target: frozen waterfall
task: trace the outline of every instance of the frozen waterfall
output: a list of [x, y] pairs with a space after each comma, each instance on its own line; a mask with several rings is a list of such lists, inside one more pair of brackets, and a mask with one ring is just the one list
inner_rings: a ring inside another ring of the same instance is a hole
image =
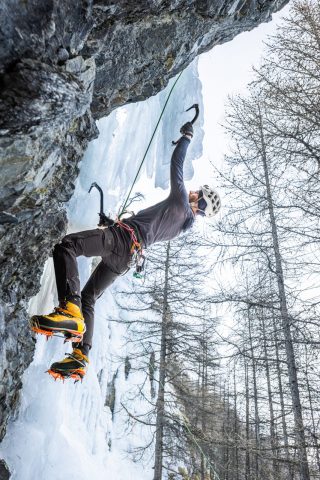
[[[126, 428], [126, 414], [121, 408], [121, 396], [128, 388], [129, 382], [139, 382], [139, 374], [135, 373], [125, 379], [123, 363], [120, 358], [126, 355], [123, 335], [124, 327], [109, 320], [121, 317], [114, 300], [114, 293], [121, 283], [130, 281], [133, 274], [129, 272], [102, 296], [96, 305], [94, 343], [91, 353], [89, 370], [82, 384], [69, 381], [56, 383], [45, 372], [53, 361], [60, 360], [71, 347], [63, 344], [62, 339], [54, 338], [48, 342], [43, 338], [37, 338], [34, 360], [23, 375], [22, 402], [17, 418], [9, 423], [7, 433], [1, 446], [0, 456], [6, 460], [12, 471], [12, 480], [88, 480], [150, 480], [152, 476], [152, 452], [148, 464], [133, 463], [130, 451], [150, 437], [151, 432], [137, 428], [132, 432]], [[163, 92], [143, 102], [122, 107], [98, 122], [100, 136], [90, 144], [84, 156], [74, 194], [68, 205], [69, 232], [95, 228], [98, 221], [99, 197], [96, 190], [88, 194], [91, 183], [95, 181], [103, 188], [105, 196], [105, 212], [115, 216], [131, 185], [174, 78]], [[197, 124], [195, 137], [189, 149], [185, 169], [185, 179], [191, 179], [193, 175], [193, 161], [202, 155], [202, 109], [201, 86], [195, 61], [183, 74], [172, 95], [146, 160], [138, 183], [134, 191], [141, 191], [146, 197], [145, 202], [135, 205], [136, 209], [166, 197], [169, 180], [169, 163], [172, 150], [171, 141], [179, 138], [179, 129], [182, 124], [193, 117], [193, 112], [184, 113], [186, 109], [196, 102], [200, 104], [201, 116]], [[55, 284], [52, 258], [45, 265], [40, 293], [30, 302], [30, 314], [50, 312], [56, 302]], [[90, 273], [92, 259], [79, 258], [80, 277], [83, 285]], [[113, 379], [115, 388], [114, 418], [105, 401]], [[135, 411], [139, 410], [139, 405], [135, 405]]]

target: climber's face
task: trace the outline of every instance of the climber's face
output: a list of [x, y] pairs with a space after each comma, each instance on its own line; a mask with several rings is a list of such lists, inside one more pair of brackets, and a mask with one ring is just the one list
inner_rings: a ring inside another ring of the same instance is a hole
[[190, 191], [189, 194], [189, 203], [192, 210], [195, 215], [198, 209], [198, 204], [199, 192], [197, 191]]
[[190, 204], [195, 203], [197, 203], [199, 196], [199, 192], [197, 191], [190, 191], [189, 194], [189, 202]]

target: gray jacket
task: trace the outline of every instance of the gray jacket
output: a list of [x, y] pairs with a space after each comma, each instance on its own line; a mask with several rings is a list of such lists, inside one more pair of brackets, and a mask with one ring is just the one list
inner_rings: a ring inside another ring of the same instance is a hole
[[171, 157], [170, 176], [171, 188], [169, 196], [164, 200], [152, 206], [140, 211], [135, 215], [125, 220], [126, 223], [134, 228], [138, 233], [145, 248], [156, 242], [171, 240], [187, 229], [191, 228], [194, 222], [194, 215], [190, 206], [188, 196], [183, 179], [183, 164], [190, 141], [187, 137], [181, 137]]

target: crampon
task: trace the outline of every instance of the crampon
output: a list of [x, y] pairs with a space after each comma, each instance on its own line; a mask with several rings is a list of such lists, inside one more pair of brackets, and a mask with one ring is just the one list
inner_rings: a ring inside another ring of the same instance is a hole
[[72, 353], [68, 353], [66, 358], [61, 361], [55, 362], [52, 364], [47, 372], [56, 380], [58, 379], [63, 381], [66, 379], [72, 379], [76, 382], [80, 380], [82, 382], [83, 378], [86, 373], [89, 360], [87, 356], [83, 354], [79, 348], [74, 348]]
[[86, 373], [79, 369], [75, 370], [72, 372], [65, 373], [55, 371], [51, 369], [50, 369], [45, 372], [48, 373], [53, 377], [55, 381], [58, 380], [62, 380], [63, 382], [67, 379], [73, 379], [75, 383], [79, 381], [83, 382], [84, 374]]

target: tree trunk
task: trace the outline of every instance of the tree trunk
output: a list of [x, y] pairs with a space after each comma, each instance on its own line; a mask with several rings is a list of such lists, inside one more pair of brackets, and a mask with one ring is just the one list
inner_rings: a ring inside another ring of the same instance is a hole
[[225, 445], [223, 454], [223, 458], [225, 470], [225, 476], [224, 480], [229, 480], [229, 469], [230, 459], [229, 444], [230, 430], [231, 432], [230, 425], [230, 420], [231, 422], [230, 415], [231, 408], [230, 401], [230, 393], [229, 374], [228, 377], [228, 383], [227, 394], [225, 390], [225, 384], [224, 387], [224, 396], [223, 394], [224, 410], [223, 433]]
[[[203, 330], [201, 346], [202, 347], [201, 358], [202, 363], [201, 380], [201, 428], [203, 436], [205, 437], [206, 429], [206, 402], [207, 382], [208, 378], [207, 377], [207, 355], [208, 357], [207, 350], [207, 341], [205, 337], [205, 326], [203, 326]], [[204, 445], [202, 445], [201, 456], [201, 471], [200, 469], [201, 476], [201, 480], [205, 480], [206, 470], [206, 459], [204, 453]]]
[[280, 471], [278, 459], [278, 443], [276, 435], [275, 426], [275, 418], [273, 405], [270, 372], [268, 357], [268, 352], [266, 340], [265, 321], [264, 317], [264, 313], [262, 310], [261, 321], [262, 330], [263, 338], [263, 345], [265, 360], [265, 367], [267, 383], [268, 401], [269, 406], [270, 422], [270, 432], [271, 446], [273, 458], [272, 457], [273, 473], [273, 478], [280, 478]]
[[247, 313], [249, 338], [251, 354], [252, 364], [253, 388], [254, 409], [255, 415], [255, 443], [256, 441], [255, 450], [256, 452], [254, 456], [254, 460], [255, 478], [259, 479], [259, 472], [260, 470], [259, 465], [260, 443], [260, 423], [258, 405], [258, 393], [257, 388], [256, 367], [256, 363], [255, 356], [252, 339], [251, 325], [251, 321], [249, 309], [248, 309]]
[[237, 394], [236, 377], [236, 366], [234, 363], [234, 376], [233, 380], [234, 388], [234, 427], [233, 429], [234, 433], [233, 438], [234, 436], [234, 462], [235, 480], [239, 480], [239, 451], [238, 447], [239, 439], [238, 416]]
[[245, 361], [245, 383], [246, 393], [245, 397], [246, 403], [246, 439], [245, 462], [245, 480], [249, 480], [251, 479], [251, 475], [250, 452], [250, 409], [249, 388], [249, 384], [248, 373], [249, 369], [247, 364]]
[[153, 480], [162, 480], [163, 456], [163, 439], [164, 429], [165, 407], [165, 392], [166, 370], [167, 331], [168, 321], [168, 290], [169, 268], [170, 242], [167, 243], [165, 266], [165, 279], [163, 301], [161, 335], [160, 353], [159, 376], [159, 382], [156, 406], [156, 429], [155, 454], [154, 475]]
[[276, 363], [277, 375], [279, 391], [279, 396], [281, 412], [282, 426], [283, 436], [287, 463], [288, 473], [288, 480], [294, 480], [294, 469], [290, 457], [289, 442], [287, 429], [286, 418], [285, 405], [283, 389], [281, 372], [280, 363], [280, 359], [278, 341], [278, 335], [277, 335], [275, 319], [273, 317], [273, 323], [274, 339], [276, 358]]
[[281, 319], [285, 342], [285, 346], [288, 368], [288, 373], [294, 417], [295, 427], [295, 432], [301, 480], [310, 480], [307, 454], [306, 447], [305, 434], [299, 388], [295, 355], [292, 338], [289, 313], [288, 312], [284, 280], [277, 225], [274, 211], [274, 207], [269, 176], [266, 151], [262, 121], [262, 117], [260, 111], [259, 112], [261, 143], [262, 150], [261, 155], [264, 171], [268, 207], [272, 233], [273, 246], [276, 270], [276, 274], [280, 304]]
[[312, 432], [313, 442], [315, 450], [315, 453], [317, 461], [318, 470], [320, 471], [320, 464], [319, 447], [317, 433], [317, 429], [315, 420], [314, 415], [314, 410], [313, 405], [312, 396], [309, 379], [308, 364], [308, 357], [307, 346], [305, 344], [305, 375], [308, 397], [310, 407], [310, 411], [312, 423]]

